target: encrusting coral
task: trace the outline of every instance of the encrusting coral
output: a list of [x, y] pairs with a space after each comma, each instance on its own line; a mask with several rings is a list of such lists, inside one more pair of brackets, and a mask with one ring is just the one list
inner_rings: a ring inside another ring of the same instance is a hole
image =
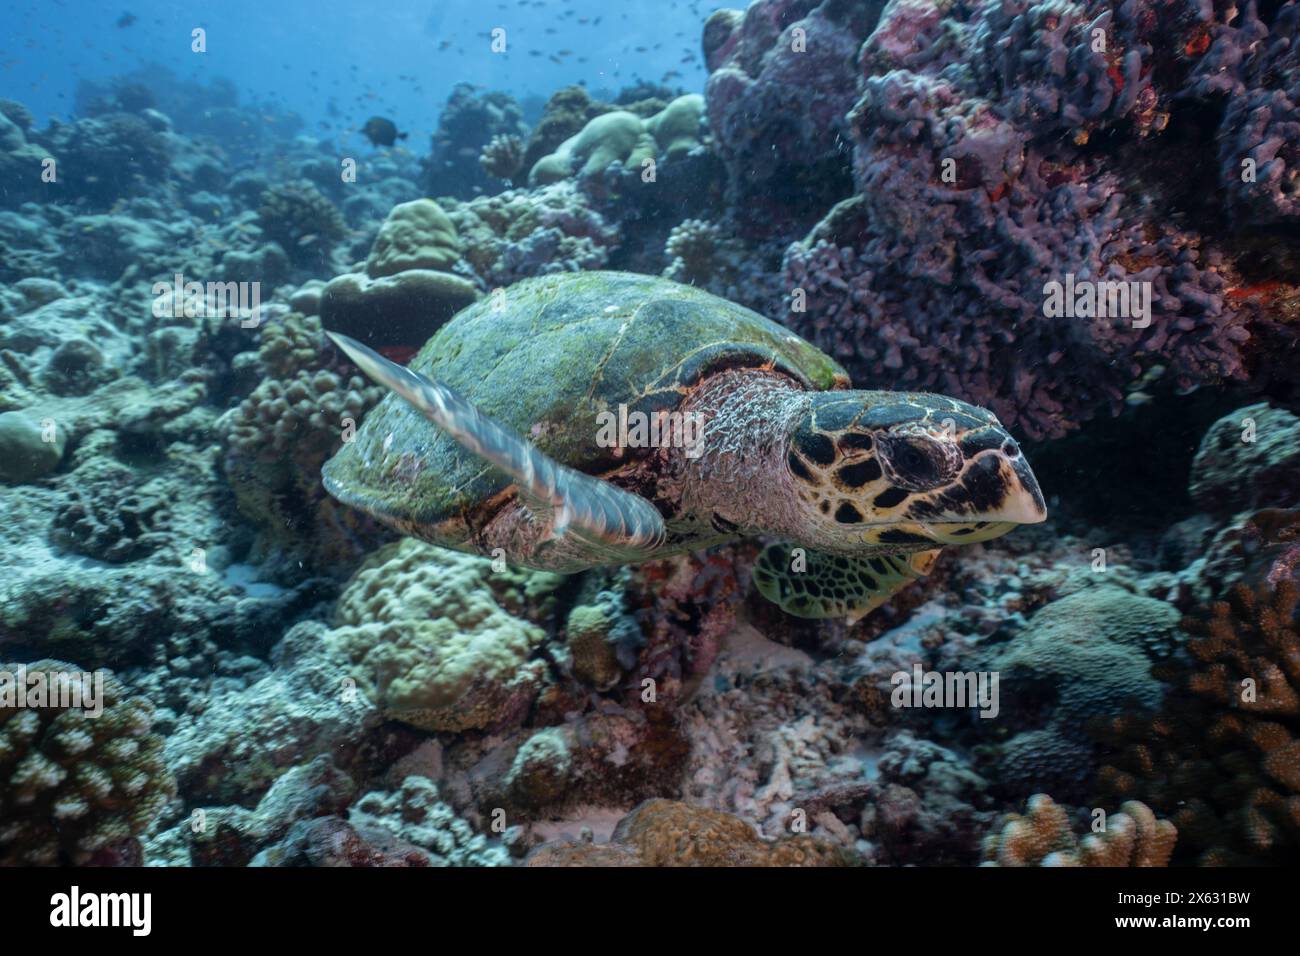
[[[52, 659], [26, 664], [0, 664], [0, 814], [0, 865], [79, 865], [139, 861], [140, 851], [136, 841], [175, 793], [175, 783], [163, 760], [163, 737], [150, 732], [153, 705], [143, 698], [130, 696], [126, 687], [108, 672], [99, 672], [87, 682], [79, 667]], [[40, 700], [32, 698], [32, 676], [55, 674]], [[103, 681], [99, 715], [87, 711], [101, 673]], [[80, 687], [82, 708], [72, 706], [71, 686]], [[16, 706], [16, 695], [24, 696], [24, 705]], [[26, 682], [16, 682], [19, 674], [26, 674]]]
[[1036, 794], [1029, 799], [1025, 815], [1011, 813], [1000, 827], [985, 838], [983, 850], [985, 866], [1004, 867], [1167, 867], [1178, 837], [1178, 830], [1169, 821], [1156, 818], [1150, 808], [1138, 801], [1126, 801], [1117, 812], [1106, 817], [1104, 829], [1078, 839], [1071, 830], [1068, 812], [1045, 794]]
[[856, 862], [851, 854], [821, 839], [805, 835], [786, 836], [771, 842], [760, 838], [752, 825], [730, 813], [654, 798], [639, 805], [620, 821], [607, 844], [554, 842], [535, 849], [526, 860], [527, 865], [536, 867], [579, 866], [719, 867], [850, 866]]
[[494, 570], [492, 561], [405, 539], [380, 550], [363, 564], [338, 600], [335, 626], [325, 641], [351, 663], [358, 687], [388, 716], [431, 731], [488, 728], [525, 715], [543, 682], [546, 665], [535, 657], [548, 632], [535, 621], [544, 620], [550, 603], [546, 597], [563, 582], [560, 575], [511, 569]]

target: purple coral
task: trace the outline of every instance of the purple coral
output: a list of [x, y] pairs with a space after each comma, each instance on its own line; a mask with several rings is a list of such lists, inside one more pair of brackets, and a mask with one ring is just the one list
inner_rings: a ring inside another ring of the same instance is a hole
[[[1206, 61], [1235, 65], [1242, 90], [1228, 106], [1223, 127], [1258, 159], [1261, 187], [1229, 199], [1254, 221], [1275, 222], [1292, 214], [1295, 160], [1300, 143], [1293, 98], [1296, 71], [1278, 68], [1293, 57], [1294, 5], [1278, 13], [1269, 44], [1247, 43], [1263, 29], [1250, 7], [1241, 30], [1229, 26], [1236, 13], [1181, 0], [1167, 4], [1002, 0], [948, 7], [905, 2], [891, 5], [861, 49], [860, 98], [847, 118], [857, 196], [836, 206], [805, 239], [786, 250], [785, 277], [794, 294], [787, 324], [839, 358], [862, 384], [938, 389], [990, 407], [1006, 422], [1033, 438], [1061, 436], [1105, 407], [1118, 412], [1128, 386], [1158, 365], [1179, 390], [1246, 376], [1250, 316], [1228, 292], [1235, 268], [1226, 249], [1206, 236], [1217, 223], [1181, 212], [1178, 192], [1199, 170], [1157, 170], [1157, 141], [1176, 110], [1214, 112], [1196, 98], [1235, 89], [1234, 82], [1211, 83]], [[1150, 313], [1079, 319], [1046, 313], [1049, 283], [1142, 283], [1150, 292]]]

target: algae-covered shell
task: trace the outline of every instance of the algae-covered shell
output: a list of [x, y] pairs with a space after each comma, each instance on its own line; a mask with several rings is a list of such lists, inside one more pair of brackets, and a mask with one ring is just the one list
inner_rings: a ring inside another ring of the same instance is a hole
[[[433, 336], [409, 364], [410, 368], [447, 385], [495, 420], [512, 428], [557, 461], [589, 474], [604, 474], [622, 463], [613, 450], [597, 443], [601, 412], [673, 410], [706, 376], [729, 368], [774, 367], [813, 391], [848, 387], [848, 375], [832, 359], [779, 325], [750, 310], [700, 290], [657, 277], [615, 272], [582, 272], [528, 279], [465, 308]], [[389, 518], [428, 537], [452, 544], [463, 541], [476, 512], [498, 505], [513, 488], [512, 480], [465, 450], [398, 396], [390, 393], [368, 416], [354, 437], [324, 466], [324, 481], [331, 494], [342, 501]]]

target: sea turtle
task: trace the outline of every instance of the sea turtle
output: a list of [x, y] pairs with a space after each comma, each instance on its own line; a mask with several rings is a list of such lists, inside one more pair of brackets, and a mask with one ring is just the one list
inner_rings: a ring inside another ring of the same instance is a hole
[[752, 535], [776, 538], [754, 566], [760, 592], [794, 616], [858, 618], [930, 568], [942, 545], [984, 541], [1047, 515], [1037, 481], [1015, 442], [990, 412], [948, 397], [926, 393], [851, 390], [848, 376], [836, 362], [780, 325], [717, 296], [661, 278], [617, 272], [586, 272], [530, 278], [462, 310], [403, 368], [343, 334], [332, 339], [368, 376], [392, 390], [322, 470], [328, 493], [414, 537], [533, 568], [565, 572], [642, 561]]

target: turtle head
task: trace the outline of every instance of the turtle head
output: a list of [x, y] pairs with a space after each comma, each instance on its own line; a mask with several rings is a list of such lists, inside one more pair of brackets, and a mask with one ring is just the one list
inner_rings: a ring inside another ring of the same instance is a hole
[[901, 551], [925, 550], [947, 544], [971, 543], [998, 537], [1020, 524], [1043, 522], [1047, 513], [1039, 486], [1016, 442], [990, 411], [943, 396], [923, 393], [836, 391], [809, 394], [810, 407], [796, 419], [789, 436], [785, 463], [809, 524], [807, 544], [842, 550], [885, 544]]

